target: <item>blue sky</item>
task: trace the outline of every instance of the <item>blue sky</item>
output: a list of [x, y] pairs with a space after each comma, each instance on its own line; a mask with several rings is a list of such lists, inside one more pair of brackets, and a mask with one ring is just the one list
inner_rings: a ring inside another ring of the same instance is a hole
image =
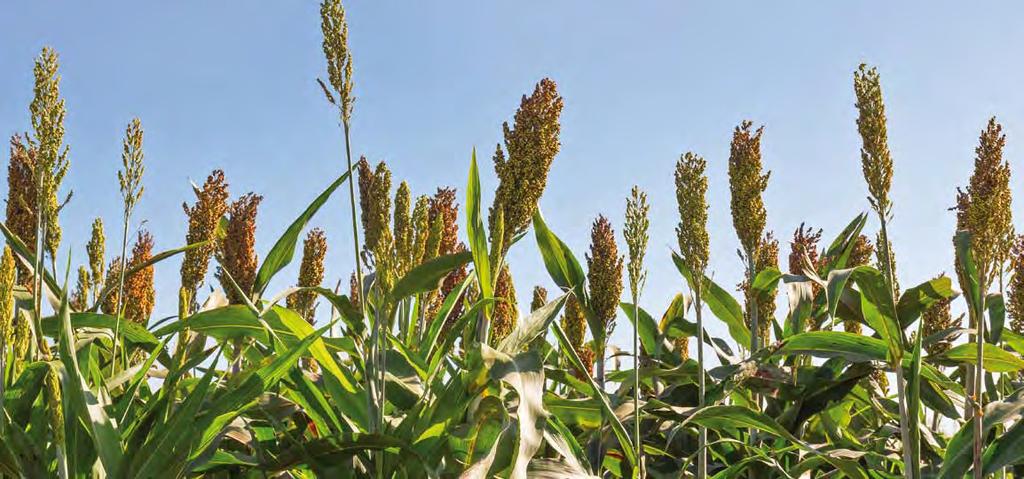
[[[867, 205], [858, 154], [851, 72], [863, 61], [879, 66], [888, 110], [890, 143], [895, 163], [893, 236], [902, 283], [910, 286], [952, 267], [953, 194], [969, 177], [977, 137], [989, 116], [997, 114], [1008, 136], [1006, 155], [1015, 173], [1021, 170], [1019, 139], [1024, 137], [1024, 68], [1008, 51], [1024, 43], [1020, 5], [895, 2], [758, 2], [729, 8], [717, 2], [665, 2], [640, 5], [606, 2], [351, 2], [347, 3], [356, 70], [355, 153], [390, 163], [396, 179], [408, 179], [415, 193], [428, 193], [445, 184], [463, 189], [471, 147], [479, 148], [485, 192], [496, 186], [488, 157], [523, 95], [544, 75], [555, 79], [564, 98], [562, 150], [553, 165], [541, 207], [551, 227], [583, 258], [591, 221], [601, 212], [621, 227], [625, 197], [634, 183], [649, 192], [652, 210], [648, 287], [641, 304], [658, 316], [683, 283], [668, 259], [677, 219], [671, 174], [679, 154], [693, 150], [708, 159], [712, 273], [727, 288], [742, 278], [728, 204], [727, 157], [732, 128], [746, 118], [765, 125], [764, 164], [773, 174], [765, 196], [769, 224], [788, 254], [788, 238], [801, 222], [824, 228], [828, 240]], [[258, 248], [264, 253], [284, 228], [343, 167], [343, 148], [336, 119], [313, 80], [324, 73], [317, 2], [107, 2], [96, 4], [16, 1], [0, 17], [0, 133], [7, 135], [28, 129], [32, 61], [44, 44], [60, 51], [72, 167], [64, 185], [76, 193], [62, 217], [67, 248], [80, 263], [92, 218], [101, 215], [108, 223], [108, 238], [117, 238], [120, 201], [116, 178], [124, 126], [138, 115], [146, 131], [146, 191], [138, 209], [161, 250], [182, 245], [186, 225], [180, 204], [192, 200], [189, 181], [201, 182], [214, 167], [226, 170], [233, 197], [250, 190], [266, 196], [260, 211]], [[345, 195], [337, 195], [315, 220], [329, 236], [328, 283], [347, 277], [353, 266]], [[532, 241], [524, 241], [509, 256], [521, 300], [525, 307], [534, 283], [552, 288]], [[175, 312], [178, 261], [157, 266], [158, 315]], [[629, 344], [626, 320], [613, 336], [622, 347]], [[284, 288], [295, 274], [292, 267], [271, 289]], [[1015, 192], [1022, 190], [1019, 174], [1011, 181]]]

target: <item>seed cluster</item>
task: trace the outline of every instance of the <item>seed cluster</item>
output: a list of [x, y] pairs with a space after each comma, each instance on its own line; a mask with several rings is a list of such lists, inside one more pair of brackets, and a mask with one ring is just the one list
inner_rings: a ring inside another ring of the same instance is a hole
[[206, 242], [203, 246], [185, 251], [180, 272], [182, 287], [189, 296], [191, 310], [195, 309], [197, 288], [204, 282], [208, 270], [210, 258], [217, 249], [216, 240], [217, 229], [220, 221], [228, 209], [227, 201], [229, 196], [228, 187], [223, 170], [214, 170], [207, 178], [201, 188], [194, 188], [196, 200], [192, 207], [183, 202], [182, 207], [188, 220], [188, 228], [184, 242], [189, 245]]
[[887, 121], [880, 83], [880, 76], [875, 68], [869, 68], [862, 63], [854, 74], [854, 86], [858, 116], [856, 123], [862, 140], [861, 157], [863, 174], [868, 185], [872, 206], [880, 213], [887, 214], [890, 208], [889, 190], [891, 186], [893, 172], [893, 164], [887, 142]]
[[[525, 230], [537, 208], [538, 202], [544, 191], [550, 166], [560, 148], [560, 116], [564, 103], [557, 91], [557, 85], [553, 80], [545, 78], [538, 83], [530, 96], [524, 95], [511, 127], [507, 122], [503, 124], [505, 150], [498, 143], [493, 160], [496, 174], [499, 180], [493, 205], [490, 209], [488, 221], [491, 244], [498, 242], [503, 246], [503, 252], [507, 251], [511, 238]], [[499, 217], [502, 221], [502, 238], [494, 238]]]
[[[219, 243], [218, 262], [222, 265], [218, 269], [217, 276], [231, 304], [244, 304], [243, 295], [251, 295], [258, 264], [257, 255], [255, 251], [255, 238], [257, 210], [263, 196], [247, 193], [232, 203], [228, 209], [228, 218], [225, 236]], [[232, 281], [237, 285], [237, 289], [231, 285]]]
[[[614, 233], [611, 223], [603, 216], [599, 215], [592, 225], [590, 252], [586, 256], [588, 268], [587, 278], [590, 292], [590, 306], [603, 328], [605, 334], [609, 334], [614, 326], [613, 321], [616, 317], [623, 288], [622, 278], [623, 262], [623, 257], [619, 255]], [[598, 353], [602, 350], [598, 346]]]

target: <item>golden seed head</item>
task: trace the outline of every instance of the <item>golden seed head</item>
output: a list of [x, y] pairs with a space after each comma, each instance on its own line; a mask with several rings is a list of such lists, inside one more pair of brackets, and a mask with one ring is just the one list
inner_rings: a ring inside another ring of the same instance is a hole
[[819, 251], [818, 246], [823, 231], [819, 228], [816, 232], [812, 227], [805, 227], [802, 222], [800, 227], [794, 231], [793, 238], [790, 244], [791, 251], [788, 260], [789, 274], [800, 275], [804, 274], [807, 262], [812, 267], [816, 269], [819, 265]]
[[[324, 262], [327, 249], [327, 242], [325, 234], [320, 228], [314, 228], [308, 232], [304, 243], [303, 254], [300, 266], [297, 287], [320, 287], [324, 277]], [[313, 323], [317, 295], [316, 291], [300, 291], [288, 297], [287, 306], [298, 313], [311, 324]]]
[[0, 258], [0, 342], [4, 345], [11, 344], [14, 332], [14, 297], [13, 295], [16, 278], [16, 273], [15, 260], [12, 251], [8, 245], [4, 245], [2, 258]]
[[869, 68], [862, 63], [854, 74], [854, 85], [858, 114], [857, 125], [862, 141], [861, 156], [863, 174], [868, 185], [872, 206], [882, 214], [886, 214], [890, 207], [889, 191], [891, 186], [893, 171], [893, 165], [887, 142], [887, 123], [879, 76], [875, 67]]
[[1010, 318], [1010, 329], [1019, 334], [1024, 334], [1024, 235], [1016, 236], [1011, 252], [1009, 265], [1012, 272], [1006, 294], [1006, 308]]
[[86, 246], [87, 253], [89, 264], [89, 277], [92, 281], [92, 287], [95, 293], [98, 293], [102, 285], [104, 274], [105, 239], [104, 226], [101, 218], [95, 218], [92, 224], [91, 234], [90, 239]]
[[379, 240], [391, 228], [391, 202], [390, 198], [391, 180], [391, 172], [383, 161], [378, 163], [375, 170], [371, 169], [366, 159], [362, 158], [358, 165], [358, 179], [360, 194], [360, 202], [364, 235], [364, 251], [377, 252]]
[[[586, 374], [593, 376], [596, 354], [590, 345], [584, 345], [577, 349], [577, 354], [586, 369]], [[580, 371], [574, 371], [576, 376], [581, 379], [585, 377]]]
[[130, 214], [139, 200], [144, 189], [141, 181], [144, 172], [143, 131], [139, 118], [133, 118], [126, 128], [125, 137], [123, 141], [122, 164], [123, 169], [118, 172], [118, 177], [126, 214]]
[[559, 118], [563, 105], [555, 81], [545, 78], [538, 83], [530, 96], [523, 96], [511, 127], [506, 121], [503, 125], [504, 140], [507, 159], [499, 143], [494, 158], [494, 166], [499, 182], [494, 201], [489, 213], [490, 240], [492, 244], [496, 242], [494, 235], [500, 210], [503, 223], [501, 243], [506, 251], [511, 238], [525, 230], [530, 222], [545, 188], [549, 169], [560, 148], [559, 136], [560, 130]]
[[547, 290], [540, 286], [535, 286], [532, 297], [531, 304], [531, 312], [535, 311], [540, 308], [547, 304]]
[[443, 216], [439, 215], [430, 220], [430, 227], [427, 238], [423, 260], [425, 261], [436, 258], [439, 254], [445, 225]]
[[[10, 158], [8, 168], [8, 193], [6, 209], [6, 225], [25, 245], [31, 248], [37, 242], [37, 190], [35, 182], [34, 173], [38, 155], [38, 149], [32, 146], [30, 138], [13, 135], [10, 141]], [[18, 284], [27, 284], [30, 273], [28, 268], [18, 264]]]
[[395, 203], [393, 233], [395, 241], [395, 254], [397, 261], [397, 274], [401, 277], [412, 268], [412, 257], [413, 237], [412, 220], [410, 214], [411, 192], [407, 182], [401, 181], [395, 196]]
[[458, 240], [458, 213], [459, 207], [456, 196], [456, 190], [453, 188], [438, 188], [433, 198], [431, 198], [428, 216], [431, 222], [440, 217], [443, 227], [439, 240], [438, 255], [446, 255], [454, 253]]
[[649, 238], [649, 207], [646, 193], [640, 190], [638, 186], [634, 186], [631, 191], [631, 196], [627, 198], [626, 207], [625, 224], [623, 232], [628, 251], [628, 260], [627, 269], [631, 291], [638, 296], [646, 277], [643, 264]]
[[[955, 326], [954, 322], [950, 309], [951, 299], [943, 299], [933, 304], [922, 312], [923, 330], [922, 334], [926, 337]], [[926, 348], [929, 355], [937, 355], [949, 350], [952, 346], [951, 340], [945, 339], [927, 345]], [[943, 274], [937, 277], [937, 279], [946, 276]]]
[[77, 273], [77, 279], [75, 288], [69, 300], [69, 305], [73, 311], [84, 311], [87, 307], [90, 291], [91, 279], [89, 269], [83, 266], [79, 266]]
[[244, 300], [231, 285], [231, 280], [227, 277], [228, 273], [244, 295], [250, 295], [254, 284], [258, 261], [255, 246], [256, 219], [258, 207], [263, 197], [250, 192], [244, 195], [230, 205], [228, 209], [228, 218], [225, 236], [219, 243], [218, 260], [220, 264], [217, 274], [230, 304], [243, 304]]
[[119, 290], [118, 286], [122, 267], [122, 261], [120, 256], [112, 259], [106, 269], [106, 275], [103, 286], [108, 292], [101, 305], [101, 311], [106, 314], [111, 315], [118, 315], [117, 309], [119, 302]]
[[679, 356], [681, 362], [685, 362], [689, 360], [689, 336], [679, 336], [674, 342], [675, 350]]
[[756, 248], [764, 232], [766, 221], [766, 212], [762, 197], [763, 192], [767, 188], [770, 172], [762, 173], [762, 166], [760, 142], [764, 130], [763, 126], [752, 132], [752, 122], [744, 121], [741, 125], [735, 128], [731, 145], [728, 170], [731, 196], [731, 209], [734, 227], [739, 238], [744, 253], [749, 256], [757, 257]]
[[706, 162], [701, 156], [688, 152], [681, 156], [676, 165], [675, 178], [677, 205], [680, 219], [676, 231], [680, 256], [690, 269], [698, 274], [703, 274], [707, 267], [709, 256], [709, 237], [707, 229], [708, 209], [706, 198], [708, 183], [705, 172]]
[[609, 333], [614, 326], [613, 321], [617, 312], [623, 288], [622, 280], [623, 258], [619, 255], [612, 225], [604, 216], [599, 215], [592, 226], [590, 252], [586, 257], [588, 268], [588, 279], [590, 295], [590, 304], [594, 313], [603, 325], [605, 332]]
[[493, 296], [500, 300], [495, 304], [491, 323], [490, 340], [492, 345], [496, 345], [513, 331], [517, 323], [518, 313], [515, 290], [508, 264], [504, 264], [499, 273], [495, 286]]
[[583, 347], [587, 327], [587, 323], [583, 309], [581, 304], [574, 293], [567, 298], [563, 315], [561, 319], [561, 325], [570, 343], [576, 350], [578, 354]]
[[[125, 299], [122, 304], [124, 309], [124, 317], [129, 321], [143, 325], [147, 324], [155, 305], [154, 272], [154, 265], [149, 265], [125, 277]], [[136, 268], [152, 259], [153, 243], [152, 235], [145, 230], [139, 232], [132, 250], [132, 256], [128, 266], [131, 270]]]
[[48, 423], [51, 428], [51, 432], [53, 436], [53, 441], [57, 444], [64, 444], [64, 419], [60, 383], [57, 371], [53, 368], [49, 368], [45, 380], [45, 397], [47, 405], [46, 409]]
[[868, 264], [875, 253], [874, 250], [874, 246], [869, 238], [866, 235], [862, 234], [858, 236], [849, 256], [847, 263], [848, 268], [864, 265]]
[[[353, 81], [352, 55], [348, 45], [348, 30], [344, 8], [340, 0], [324, 0], [321, 4], [320, 10], [323, 39], [323, 49], [328, 65], [328, 76], [329, 82], [339, 98], [342, 120], [346, 126], [350, 123], [354, 100], [353, 93], [354, 86]], [[333, 101], [333, 97], [329, 95], [329, 100]]]
[[412, 250], [411, 254], [413, 267], [423, 263], [427, 248], [427, 242], [430, 231], [429, 208], [429, 197], [425, 195], [420, 195], [417, 199], [413, 211], [411, 221], [413, 234], [412, 243]]
[[195, 188], [196, 200], [192, 207], [183, 202], [182, 207], [188, 219], [188, 229], [185, 240], [186, 244], [209, 242], [204, 246], [186, 251], [183, 258], [180, 273], [182, 286], [189, 295], [192, 310], [197, 303], [196, 293], [199, 286], [204, 282], [209, 266], [209, 261], [216, 249], [216, 232], [220, 221], [227, 211], [228, 187], [223, 170], [215, 170], [208, 176], [201, 189]]
[[990, 280], [989, 276], [1008, 255], [1008, 250], [1011, 244], [1012, 228], [1010, 177], [1010, 168], [1008, 162], [1004, 161], [1002, 155], [1006, 137], [1002, 133], [1002, 128], [993, 117], [981, 133], [975, 159], [974, 170], [967, 190], [958, 196], [958, 225], [971, 232], [972, 251], [980, 273]]

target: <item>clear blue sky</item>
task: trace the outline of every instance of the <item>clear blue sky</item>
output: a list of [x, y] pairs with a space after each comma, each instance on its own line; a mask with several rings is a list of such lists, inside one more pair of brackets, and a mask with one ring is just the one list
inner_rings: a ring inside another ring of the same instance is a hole
[[[888, 110], [890, 143], [895, 163], [893, 236], [902, 283], [912, 285], [952, 266], [953, 192], [969, 178], [977, 135], [989, 116], [997, 115], [1008, 135], [1006, 155], [1017, 174], [1024, 135], [1024, 66], [1013, 52], [1024, 43], [1019, 4], [853, 2], [752, 2], [739, 8], [683, 1], [629, 5], [607, 2], [350, 2], [347, 6], [356, 68], [355, 153], [389, 161], [396, 179], [408, 179], [417, 194], [444, 184], [463, 188], [471, 147], [480, 149], [485, 191], [496, 185], [488, 156], [523, 95], [544, 75], [555, 79], [565, 100], [561, 154], [555, 160], [541, 206], [549, 223], [583, 259], [591, 221], [601, 212], [621, 226], [625, 197], [634, 183], [648, 191], [653, 205], [648, 288], [642, 304], [658, 316], [682, 284], [669, 259], [677, 219], [671, 174], [677, 157], [688, 149], [704, 155], [709, 163], [713, 275], [728, 288], [742, 277], [729, 211], [726, 163], [732, 128], [744, 118], [765, 124], [764, 163], [773, 173], [765, 198], [770, 228], [783, 240], [782, 255], [788, 254], [788, 237], [801, 222], [824, 228], [827, 240], [867, 205], [858, 154], [851, 72], [863, 61], [879, 66]], [[199, 182], [214, 168], [226, 169], [233, 196], [253, 189], [266, 197], [260, 212], [258, 250], [265, 252], [283, 229], [341, 169], [343, 149], [336, 119], [313, 80], [324, 73], [317, 2], [139, 2], [67, 3], [16, 1], [0, 14], [0, 134], [27, 130], [33, 59], [45, 44], [60, 51], [72, 168], [65, 184], [76, 196], [61, 218], [76, 261], [82, 261], [91, 218], [102, 215], [115, 239], [120, 205], [116, 176], [124, 127], [133, 115], [141, 118], [146, 131], [146, 190], [136, 217], [148, 220], [159, 250], [182, 245], [185, 227], [181, 201], [193, 201], [188, 180]], [[313, 222], [327, 230], [330, 241], [328, 282], [347, 277], [352, 267], [345, 195], [338, 195]], [[509, 258], [524, 308], [534, 283], [552, 287], [530, 239], [516, 248]], [[178, 261], [157, 267], [158, 314], [175, 312]], [[629, 344], [625, 318], [614, 336], [621, 346]], [[272, 287], [282, 289], [294, 275], [294, 267]], [[1022, 190], [1019, 173], [1011, 182], [1016, 193]]]

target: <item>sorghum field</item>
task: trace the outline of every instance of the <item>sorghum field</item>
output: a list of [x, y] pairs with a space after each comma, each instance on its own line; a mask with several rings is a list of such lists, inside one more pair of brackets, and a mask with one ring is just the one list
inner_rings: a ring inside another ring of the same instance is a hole
[[[770, 180], [761, 163], [761, 127], [744, 121], [733, 130], [727, 178], [708, 179], [700, 154], [683, 152], [674, 168], [678, 221], [671, 256], [648, 250], [649, 206], [645, 192], [634, 186], [622, 218], [597, 217], [588, 251], [571, 251], [537, 207], [560, 145], [562, 98], [554, 81], [543, 78], [523, 97], [496, 150], [467, 153], [464, 183], [415, 197], [406, 181], [393, 180], [388, 165], [355, 157], [359, 138], [349, 134], [359, 82], [341, 0], [324, 0], [320, 8], [324, 61], [319, 83], [325, 101], [334, 106], [346, 150], [338, 156], [337, 177], [318, 186], [321, 191], [284, 231], [259, 231], [278, 238], [269, 251], [255, 251], [260, 195], [231, 191], [224, 171], [211, 171], [184, 206], [187, 234], [174, 249], [159, 252], [133, 213], [148, 186], [143, 123], [137, 118], [126, 125], [118, 184], [124, 207], [93, 223], [91, 238], [62, 237], [60, 211], [72, 198], [62, 180], [70, 167], [58, 51], [45, 47], [34, 60], [30, 131], [11, 136], [0, 292], [0, 477], [382, 477], [890, 478], [1024, 477], [1024, 358], [1024, 236], [1015, 236], [1010, 210], [1010, 167], [1003, 157], [1005, 137], [995, 118], [981, 127], [972, 174], [959, 191], [949, 245], [955, 252], [954, 276], [940, 274], [919, 285], [900, 281], [888, 237], [896, 205], [890, 199], [893, 174], [881, 77], [874, 67], [851, 65], [866, 201], [842, 231], [828, 233], [802, 226], [785, 240], [767, 231], [763, 194]], [[741, 285], [718, 284], [710, 278], [707, 191], [709, 181], [728, 181], [735, 246], [746, 268]], [[331, 247], [349, 252], [356, 266], [349, 278], [324, 278], [326, 235], [315, 226], [318, 210], [329, 201], [347, 205], [354, 237], [332, 238]], [[645, 261], [673, 262], [684, 286], [665, 311], [644, 305]], [[535, 243], [555, 289], [517, 284], [506, 254], [520, 242]], [[154, 318], [154, 267], [173, 256], [181, 261], [180, 280], [175, 317]], [[632, 348], [614, 349], [608, 341], [616, 321], [632, 335]], [[300, 265], [287, 290], [267, 290], [271, 281], [295, 261]], [[72, 243], [86, 247], [88, 264], [72, 264], [60, 247]], [[497, 178], [493, 204], [481, 204], [481, 175]], [[515, 288], [534, 288], [529, 311], [516, 307]], [[722, 325], [727, 337], [709, 335], [709, 324]]]

